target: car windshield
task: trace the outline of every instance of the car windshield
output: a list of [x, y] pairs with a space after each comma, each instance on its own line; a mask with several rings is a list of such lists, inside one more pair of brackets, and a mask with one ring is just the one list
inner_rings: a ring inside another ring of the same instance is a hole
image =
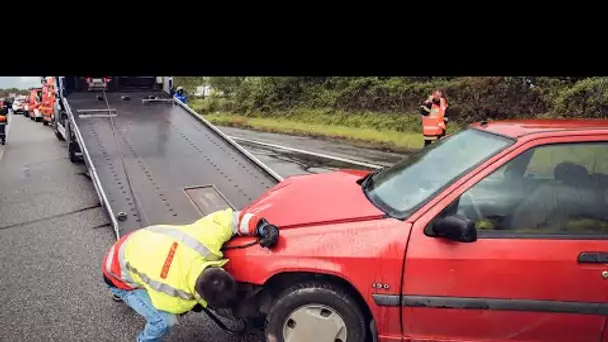
[[470, 128], [443, 139], [415, 153], [391, 167], [378, 172], [362, 183], [365, 192], [370, 201], [389, 215], [395, 217], [405, 217], [439, 191], [453, 182], [461, 175], [511, 145], [515, 140], [490, 133]]

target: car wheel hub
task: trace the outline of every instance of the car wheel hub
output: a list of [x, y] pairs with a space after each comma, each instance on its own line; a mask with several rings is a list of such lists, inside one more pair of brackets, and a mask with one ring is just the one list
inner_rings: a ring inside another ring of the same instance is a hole
[[312, 304], [298, 308], [291, 313], [285, 321], [283, 328], [283, 338], [285, 342], [346, 342], [347, 338], [347, 327], [342, 317], [332, 308], [322, 305], [316, 305]]

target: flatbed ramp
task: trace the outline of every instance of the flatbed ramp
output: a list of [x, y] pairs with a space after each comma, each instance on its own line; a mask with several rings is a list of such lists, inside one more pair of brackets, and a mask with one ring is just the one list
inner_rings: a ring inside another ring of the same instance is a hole
[[[151, 92], [122, 92], [117, 93], [74, 93], [67, 97], [66, 103], [77, 132], [85, 162], [93, 164], [93, 178], [98, 178], [98, 192], [103, 192], [108, 206], [108, 212], [115, 217], [122, 213], [126, 213], [126, 221], [116, 220], [118, 236], [151, 224], [178, 224], [189, 223], [212, 211], [226, 207], [226, 199], [234, 209], [243, 208], [282, 179], [187, 107], [176, 103], [142, 103], [142, 99]], [[84, 110], [103, 110], [109, 108], [116, 113]], [[98, 95], [105, 96], [108, 102], [97, 100]], [[166, 93], [158, 92], [156, 96], [169, 98]], [[130, 96], [130, 101], [120, 100], [124, 96]]]

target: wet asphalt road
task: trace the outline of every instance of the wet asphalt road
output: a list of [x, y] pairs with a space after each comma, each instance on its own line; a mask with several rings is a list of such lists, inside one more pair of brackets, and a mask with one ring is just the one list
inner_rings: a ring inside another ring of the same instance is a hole
[[[57, 140], [50, 128], [21, 117], [9, 118], [12, 125], [0, 164], [0, 272], [0, 320], [2, 324], [0, 331], [0, 341], [20, 342], [53, 341], [135, 341], [135, 337], [145, 322], [127, 307], [113, 302], [101, 278], [100, 263], [105, 251], [114, 241], [114, 236], [89, 179], [83, 175], [84, 166], [71, 164], [67, 158], [65, 143]], [[235, 341], [263, 341], [261, 336], [252, 335], [241, 338], [226, 334], [201, 314], [190, 313], [182, 319], [166, 341]]]
[[[354, 147], [332, 140], [317, 139], [308, 137], [287, 135], [274, 133], [259, 132], [229, 127], [218, 127], [225, 133], [230, 136], [235, 138], [239, 138], [279, 145], [302, 150], [349, 159], [361, 162], [383, 166], [389, 166], [404, 158], [403, 154], [379, 151], [370, 149]], [[329, 163], [327, 160], [319, 159], [312, 160], [308, 158], [303, 162], [315, 164], [311, 168], [311, 170], [316, 170], [319, 163], [327, 163], [327, 167], [320, 167], [326, 170], [328, 170], [345, 165], [352, 168], [353, 166], [349, 164], [343, 164]], [[265, 156], [269, 152], [261, 152], [261, 146], [238, 141], [242, 145], [249, 149], [254, 153], [260, 153]], [[297, 159], [301, 158], [300, 154], [290, 153]], [[291, 172], [292, 168], [287, 166], [285, 172]], [[270, 154], [275, 154], [279, 152], [270, 149]], [[275, 163], [280, 169], [281, 165]], [[281, 173], [278, 168], [277, 172]], [[272, 159], [269, 163], [273, 163]]]
[[[101, 278], [100, 262], [106, 249], [114, 242], [114, 236], [90, 180], [84, 174], [85, 166], [69, 163], [65, 143], [58, 141], [50, 128], [20, 116], [11, 116], [7, 145], [0, 148], [0, 244], [4, 246], [0, 250], [0, 316], [3, 326], [0, 330], [0, 341], [133, 341], [145, 322], [126, 306], [112, 302]], [[306, 173], [317, 173], [353, 166], [286, 152], [278, 153], [269, 149], [242, 144], [260, 159], [283, 176]], [[230, 336], [200, 314], [190, 313], [182, 319], [166, 341], [263, 341], [262, 335]], [[314, 143], [299, 143], [299, 148], [315, 149]], [[272, 140], [276, 145], [283, 142]]]

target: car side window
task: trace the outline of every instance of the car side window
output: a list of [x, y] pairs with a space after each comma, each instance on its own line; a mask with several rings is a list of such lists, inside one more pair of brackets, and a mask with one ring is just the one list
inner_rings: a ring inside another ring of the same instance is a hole
[[445, 210], [444, 214], [458, 214], [473, 220], [480, 236], [521, 235], [608, 235], [608, 142], [593, 142], [546, 145], [531, 149], [513, 159], [465, 192]]

